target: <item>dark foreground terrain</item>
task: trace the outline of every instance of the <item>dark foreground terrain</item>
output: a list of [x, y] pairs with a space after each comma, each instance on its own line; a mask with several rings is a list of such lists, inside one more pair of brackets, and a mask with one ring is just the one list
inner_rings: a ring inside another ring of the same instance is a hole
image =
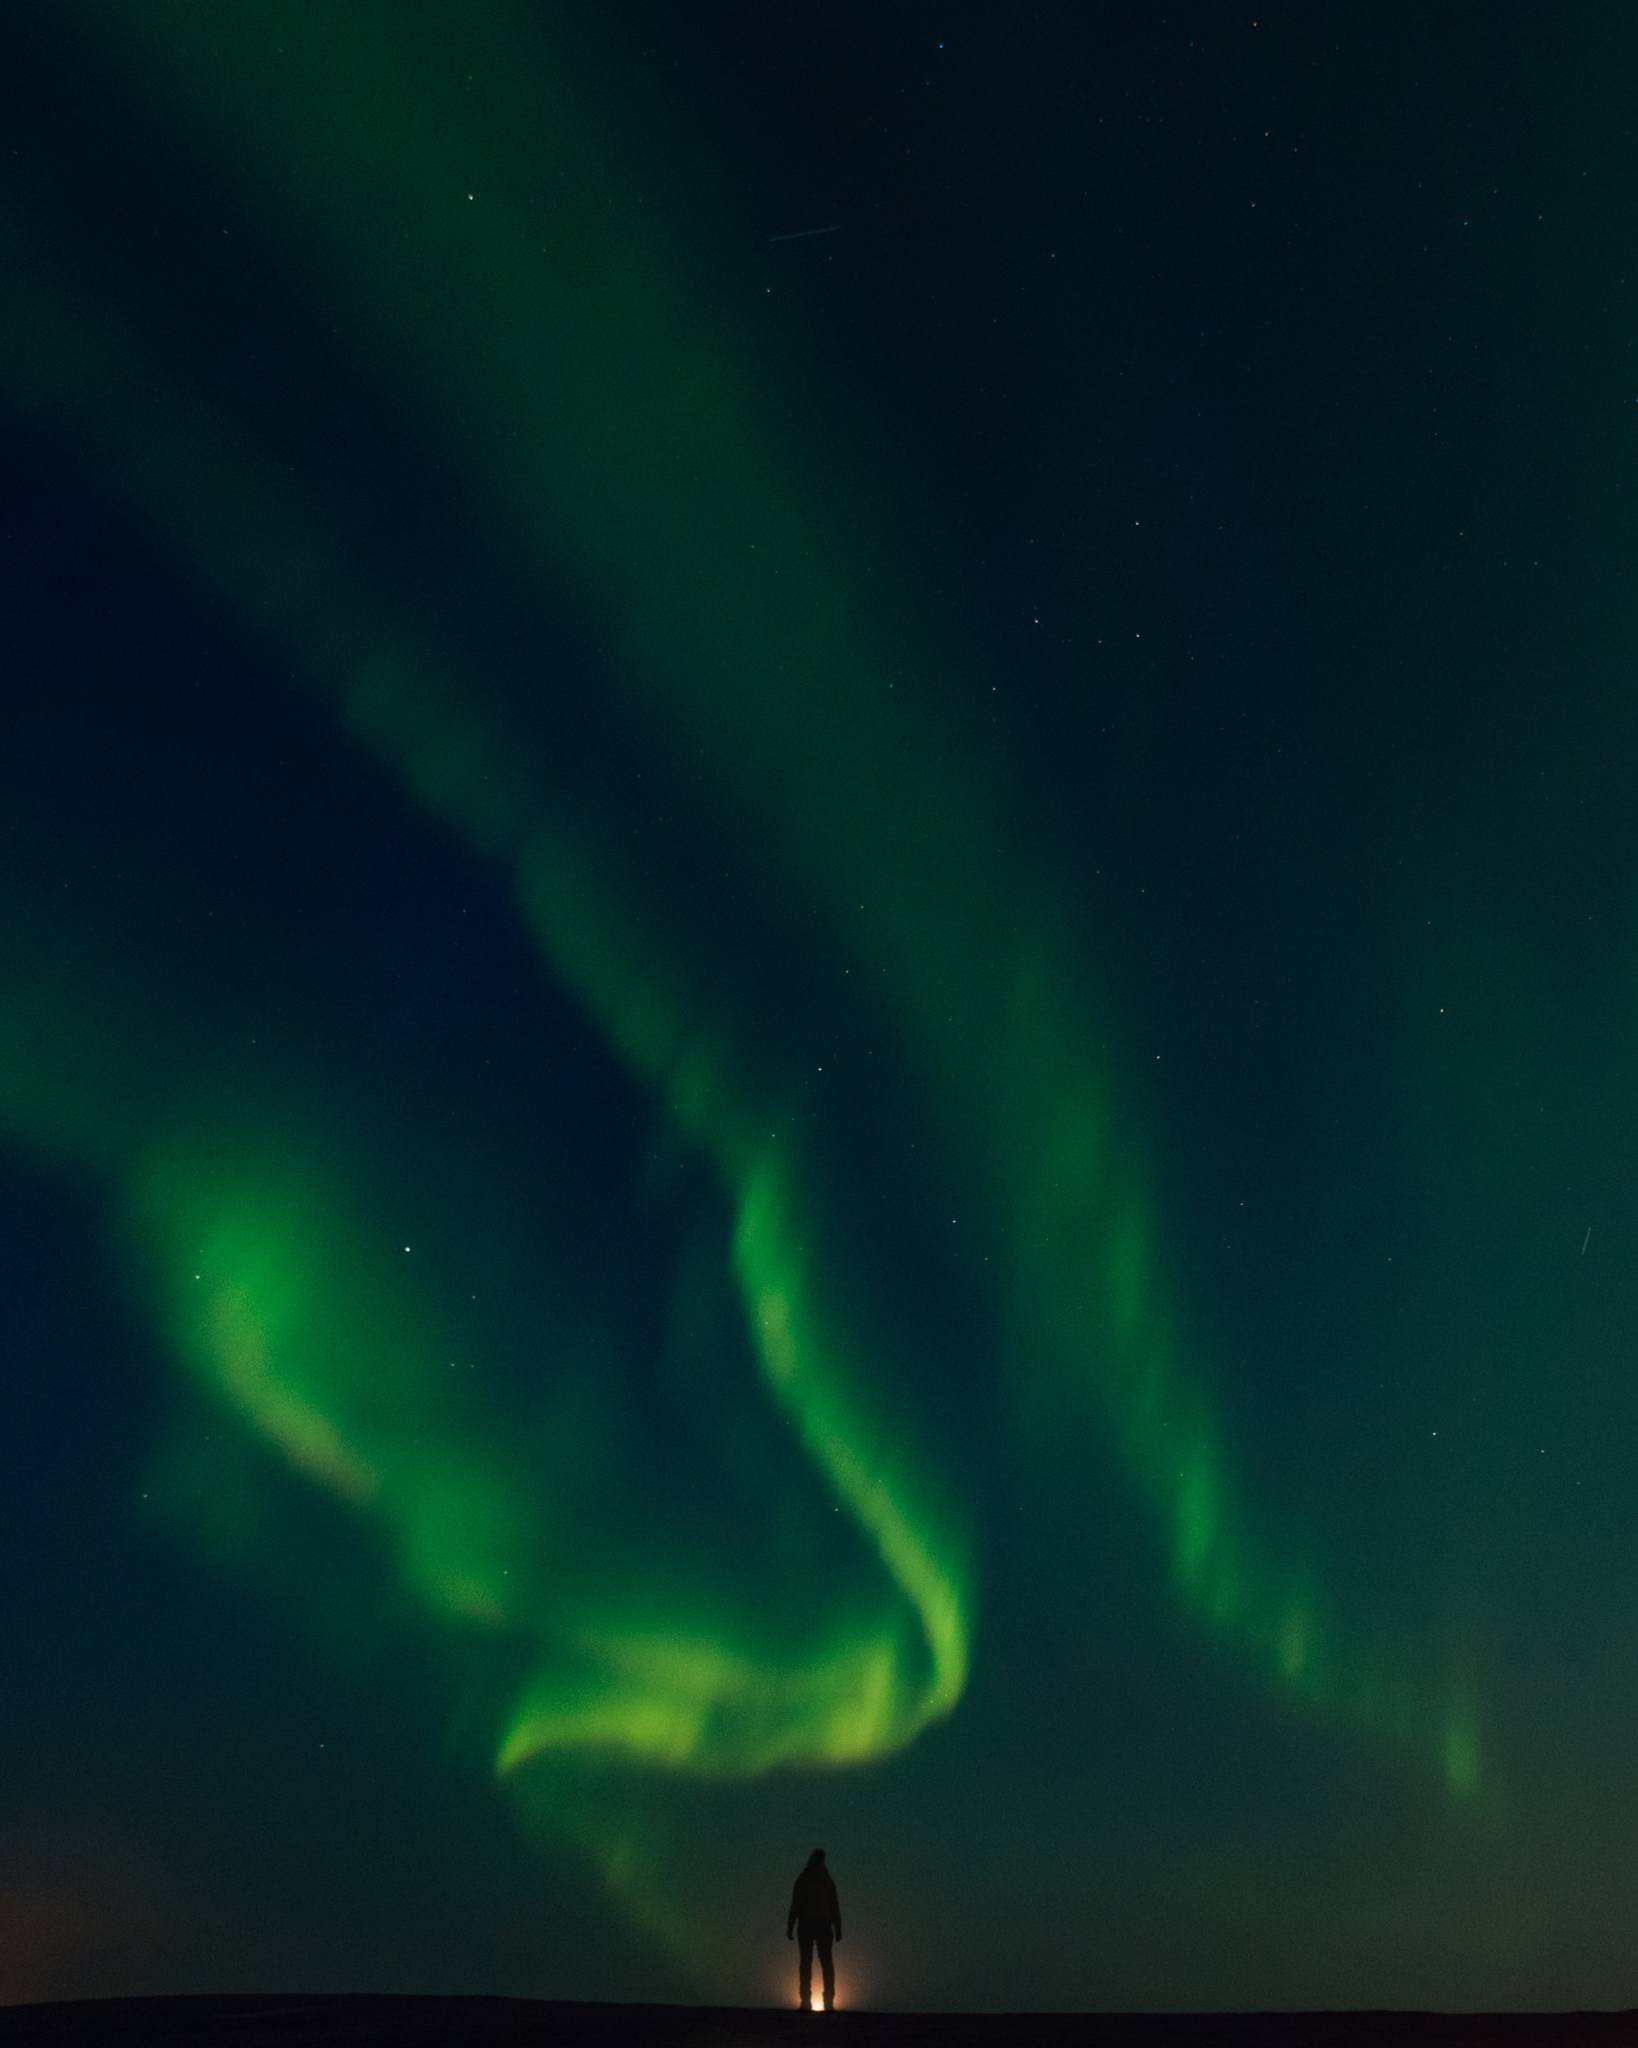
[[1356, 2048], [1379, 2043], [1428, 2044], [1428, 2048], [1602, 2048], [1638, 2042], [1638, 2012], [1543, 2015], [1447, 2015], [1404, 2013], [1185, 2015], [932, 2015], [844, 2012], [830, 2017], [754, 2009], [561, 2003], [492, 1998], [337, 1996], [161, 1998], [93, 2001], [0, 2008], [0, 2045], [55, 2041], [76, 2048], [167, 2042], [194, 2048], [220, 2043], [244, 2048], [499, 2048], [571, 2048], [580, 2043], [609, 2048], [775, 2048], [817, 2035], [839, 2048], [1076, 2048], [1207, 2048], [1207, 2044], [1244, 2044], [1244, 2048]]

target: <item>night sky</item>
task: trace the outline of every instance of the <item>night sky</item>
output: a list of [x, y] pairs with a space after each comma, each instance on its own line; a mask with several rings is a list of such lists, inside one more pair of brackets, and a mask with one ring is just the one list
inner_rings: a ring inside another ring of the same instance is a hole
[[0, 26], [0, 679], [0, 1486], [0, 1998], [293, 1987], [765, 2002], [790, 1996], [789, 1882], [823, 1842], [843, 1901], [842, 2002], [913, 2008], [1630, 2005], [1638, 2001], [1638, 1035], [1638, 614], [1638, 18], [1618, 5], [794, 6], [783, 0], [131, 4], [7, 8]]

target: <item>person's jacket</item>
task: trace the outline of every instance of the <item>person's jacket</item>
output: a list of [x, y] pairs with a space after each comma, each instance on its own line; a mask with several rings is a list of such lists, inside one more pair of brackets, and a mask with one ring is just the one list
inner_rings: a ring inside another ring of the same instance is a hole
[[788, 1918], [788, 1927], [799, 1920], [828, 1921], [840, 1937], [841, 1927], [838, 1894], [828, 1868], [822, 1864], [809, 1863], [795, 1879]]

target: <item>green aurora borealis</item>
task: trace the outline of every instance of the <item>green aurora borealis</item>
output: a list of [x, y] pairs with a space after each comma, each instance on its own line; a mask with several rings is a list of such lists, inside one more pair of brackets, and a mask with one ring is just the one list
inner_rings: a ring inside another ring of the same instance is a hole
[[[816, 1834], [856, 1897], [859, 1994], [904, 2004], [1598, 2002], [1631, 1987], [1626, 1958], [1565, 1916], [1618, 1866], [1634, 1668], [1621, 1597], [1638, 1557], [1618, 1476], [1633, 1426], [1631, 871], [1619, 789], [1629, 623], [1598, 579], [1619, 552], [1585, 455], [1519, 452], [1398, 486], [1490, 552], [1426, 585], [1416, 508], [1349, 525], [1404, 451], [1365, 447], [1411, 386], [1332, 364], [1238, 429], [1190, 397], [1189, 472], [1289, 517], [1287, 570], [1064, 548], [1021, 605], [1063, 610], [1064, 713], [994, 724], [999, 626], [955, 560], [972, 543], [943, 486], [999, 460], [976, 426], [880, 446], [868, 322], [912, 358], [938, 346], [850, 299], [828, 334], [744, 224], [750, 132], [651, 59], [676, 22], [513, 9], [171, 7], [17, 17], [11, 93], [37, 92], [3, 210], [4, 393], [20, 446], [132, 565], [74, 564], [120, 593], [164, 582], [153, 617], [35, 629], [18, 680], [39, 703], [9, 809], [0, 1119], [21, 1180], [74, 1204], [81, 1276], [153, 1371], [113, 1514], [176, 1601], [225, 1599], [348, 1707], [369, 1781], [368, 1728], [395, 1724], [390, 1806], [418, 1747], [449, 1811], [515, 1824], [540, 1926], [609, 1923], [609, 1947], [433, 1945], [430, 1979], [454, 1987], [765, 1997], [779, 1977], [753, 1918]], [[1157, 526], [1186, 485], [1048, 395], [1077, 348], [1107, 353], [1093, 387], [1164, 377], [1179, 340], [1120, 339], [1131, 276], [1039, 312], [1041, 435], [1065, 520], [1120, 489]], [[1268, 747], [1242, 793], [1184, 679], [1266, 631]], [[1210, 15], [1224, 73], [1324, 135], [1325, 35], [1267, 58]], [[5, 1996], [124, 1986], [119, 1938], [61, 1934]], [[1167, 74], [1174, 31], [1065, 24], [1077, 62]], [[335, 1907], [320, 1876], [284, 1944], [240, 1963], [278, 1982], [344, 1972], [300, 1930]], [[1162, 941], [1092, 884], [1120, 871], [1192, 877]], [[1521, 346], [1546, 386], [1574, 384], [1568, 285]], [[1407, 75], [1449, 90], [1457, 59], [1419, 14], [1404, 21]], [[467, 1867], [458, 1821], [439, 1853], [478, 1922], [504, 1880]], [[1054, 96], [1027, 178], [1091, 142]], [[700, 34], [747, 41], [792, 93], [779, 35], [725, 13]], [[1577, 728], [1554, 728], [1551, 645], [1586, 676]], [[177, 1851], [248, 1915], [258, 1883], [195, 1845]], [[1231, 883], [1218, 808], [1266, 846], [1262, 875]], [[1044, 510], [995, 511], [988, 545], [1016, 565]], [[944, 52], [945, 23], [906, 17], [864, 45]], [[1219, 1224], [1236, 1146], [1268, 1214]], [[940, 1956], [968, 1914], [1007, 1939], [1007, 1958]], [[414, 1928], [357, 1962], [359, 1982], [404, 1981]], [[1586, 22], [1557, 49], [1560, 74], [1607, 69]], [[1465, 296], [1516, 305], [1511, 243]], [[1366, 415], [1313, 450], [1327, 383]], [[1015, 326], [1007, 253], [969, 287]], [[74, 91], [99, 142], [80, 153], [50, 113]], [[1191, 214], [1202, 275], [1246, 263]], [[1325, 296], [1293, 225], [1291, 304]], [[1545, 142], [1506, 179], [1571, 179]], [[1377, 586], [1403, 591], [1404, 642], [1389, 648]], [[1502, 619], [1531, 560], [1540, 614]], [[1406, 83], [1400, 119], [1443, 131]], [[1482, 61], [1523, 65], [1506, 25]]]

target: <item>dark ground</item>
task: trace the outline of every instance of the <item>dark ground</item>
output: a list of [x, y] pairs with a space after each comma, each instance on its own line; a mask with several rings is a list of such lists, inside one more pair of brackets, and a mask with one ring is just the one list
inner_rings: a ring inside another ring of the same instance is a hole
[[1195, 2044], [1321, 2044], [1428, 2043], [1444, 2048], [1578, 2048], [1578, 2044], [1638, 2043], [1638, 2014], [1628, 2012], [1543, 2015], [1453, 2015], [1409, 2013], [1114, 2015], [837, 2014], [831, 2017], [750, 2009], [565, 2003], [491, 1998], [428, 1998], [351, 1995], [163, 1998], [71, 2002], [0, 2009], [0, 2044], [55, 2040], [72, 2044], [167, 2041], [236, 2044], [236, 2048], [352, 2048], [352, 2044], [505, 2044], [520, 2043], [677, 2044], [677, 2048], [762, 2048], [832, 2031], [851, 2048], [917, 2048], [937, 2042], [976, 2048], [1021, 2042], [1028, 2048], [1065, 2048], [1072, 2043], [1116, 2044], [1119, 2048], [1195, 2048]]

